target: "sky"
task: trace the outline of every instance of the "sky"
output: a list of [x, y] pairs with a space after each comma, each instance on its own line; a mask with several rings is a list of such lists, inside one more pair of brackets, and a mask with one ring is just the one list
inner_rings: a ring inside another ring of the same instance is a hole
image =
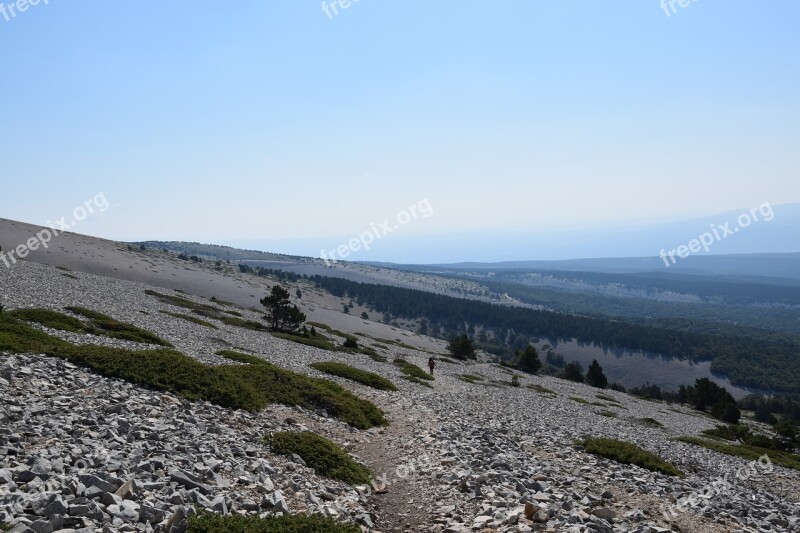
[[[0, 0], [0, 77], [3, 89], [0, 107], [0, 217], [42, 224], [73, 214], [75, 208], [102, 194], [110, 207], [74, 224], [73, 231], [120, 240], [174, 240], [279, 246], [278, 251], [318, 255], [319, 242], [330, 248], [389, 220], [394, 230], [382, 238], [381, 255], [359, 254], [358, 260], [436, 261], [436, 250], [452, 235], [469, 248], [470, 235], [524, 235], [565, 232], [622, 228], [700, 218], [759, 205], [800, 203], [800, 31], [800, 2], [790, 1], [697, 0], [662, 6], [660, 0], [576, 1], [365, 0], [321, 3], [317, 0], [217, 2], [75, 2], [43, 0], [21, 12], [13, 1]], [[462, 260], [538, 259], [535, 244], [529, 249], [483, 257], [478, 247], [464, 253]], [[410, 206], [429, 206], [426, 216], [408, 217]]]

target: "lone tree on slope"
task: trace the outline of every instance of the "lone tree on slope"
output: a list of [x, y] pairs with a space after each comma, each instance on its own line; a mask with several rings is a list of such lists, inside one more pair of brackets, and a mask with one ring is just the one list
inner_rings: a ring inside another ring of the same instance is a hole
[[267, 310], [264, 319], [269, 322], [273, 330], [280, 330], [293, 331], [299, 328], [306, 319], [305, 314], [301, 312], [297, 306], [290, 303], [290, 296], [288, 291], [279, 285], [273, 286], [269, 295], [264, 297], [260, 302]]
[[478, 358], [473, 340], [465, 334], [462, 334], [452, 339], [446, 348], [454, 358], [462, 360], [473, 359]]
[[583, 383], [584, 381], [583, 371], [582, 367], [578, 361], [574, 361], [566, 364], [560, 376], [564, 379], [576, 382]]
[[604, 374], [602, 368], [595, 359], [589, 367], [586, 376], [586, 383], [594, 387], [601, 388], [606, 388], [608, 384], [608, 380]]
[[518, 353], [518, 359], [517, 368], [525, 373], [536, 374], [541, 369], [542, 365], [539, 355], [536, 349], [533, 345], [528, 345], [524, 352]]

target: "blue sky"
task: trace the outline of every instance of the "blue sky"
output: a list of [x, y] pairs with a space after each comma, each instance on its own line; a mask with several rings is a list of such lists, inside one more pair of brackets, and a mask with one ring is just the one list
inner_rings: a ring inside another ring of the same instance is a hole
[[[80, 224], [74, 231], [123, 240], [170, 239], [212, 242], [308, 242], [322, 236], [340, 242], [426, 198], [435, 214], [402, 227], [401, 236], [574, 230], [687, 219], [759, 205], [800, 202], [800, 31], [800, 3], [793, 1], [696, 0], [667, 17], [658, 0], [461, 2], [359, 0], [329, 19], [318, 0], [250, 2], [127, 2], [91, 3], [44, 0], [7, 20], [0, 14], [2, 101], [0, 105], [2, 217], [40, 223], [60, 217], [102, 191], [113, 208]], [[419, 261], [422, 257], [392, 257], [359, 258]]]

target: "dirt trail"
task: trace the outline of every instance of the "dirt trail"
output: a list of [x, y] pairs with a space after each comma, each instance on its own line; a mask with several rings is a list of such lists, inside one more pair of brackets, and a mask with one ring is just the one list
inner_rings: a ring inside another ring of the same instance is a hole
[[[402, 474], [409, 462], [406, 457], [412, 450], [402, 448], [419, 430], [429, 431], [432, 425], [420, 410], [394, 406], [388, 413], [390, 417], [390, 425], [376, 438], [357, 447], [357, 453], [370, 467], [377, 477], [375, 485], [382, 489], [385, 483], [385, 490], [373, 495], [371, 501], [377, 520], [375, 525], [378, 530], [388, 532], [421, 531], [430, 525], [434, 502], [425, 500], [421, 495], [420, 487], [413, 474], [403, 477], [397, 473]], [[420, 423], [415, 420], [425, 421]]]

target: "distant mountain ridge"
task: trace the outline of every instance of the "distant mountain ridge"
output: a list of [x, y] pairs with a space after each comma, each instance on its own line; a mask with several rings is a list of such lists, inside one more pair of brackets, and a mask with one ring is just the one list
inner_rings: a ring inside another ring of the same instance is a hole
[[712, 255], [694, 255], [678, 261], [669, 267], [658, 257], [602, 258], [559, 260], [543, 260], [492, 262], [469, 262], [423, 265], [406, 265], [371, 262], [365, 264], [409, 270], [425, 270], [443, 272], [450, 270], [540, 270], [584, 271], [608, 273], [660, 273], [667, 275], [729, 276], [747, 280], [754, 278], [776, 278], [775, 281], [788, 282], [800, 282], [800, 252], [788, 253]]

